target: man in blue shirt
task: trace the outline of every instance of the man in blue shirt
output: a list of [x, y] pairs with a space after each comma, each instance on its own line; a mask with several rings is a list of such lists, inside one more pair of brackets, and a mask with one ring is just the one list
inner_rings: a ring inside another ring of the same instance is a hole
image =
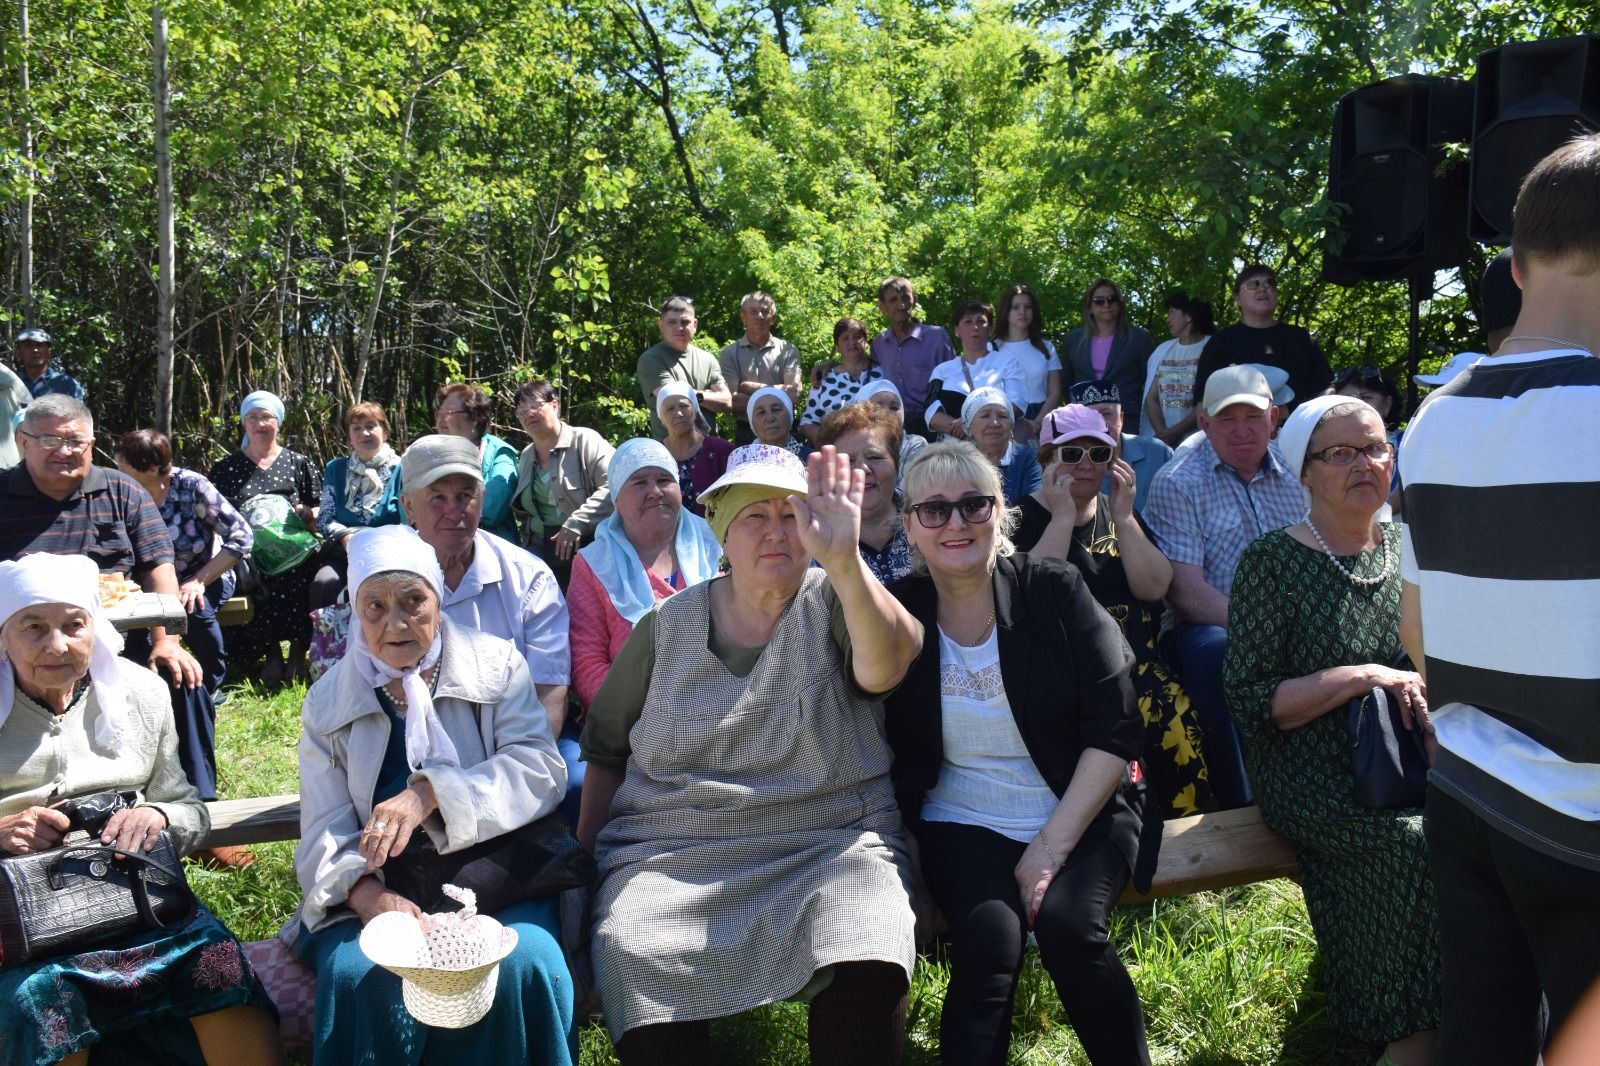
[[52, 356], [51, 337], [45, 330], [36, 327], [23, 330], [15, 339], [18, 365], [22, 369], [24, 383], [34, 399], [50, 394], [63, 394], [82, 402], [86, 392], [77, 380], [51, 366]]
[[[1109, 431], [1120, 443], [1117, 449], [1118, 455], [1132, 467], [1135, 477], [1135, 509], [1142, 513], [1149, 489], [1156, 473], [1173, 455], [1173, 449], [1159, 439], [1123, 433], [1124, 420], [1119, 385], [1106, 381], [1084, 381], [1071, 385], [1069, 391], [1070, 402], [1090, 407], [1102, 415]], [[1108, 494], [1112, 491], [1109, 472], [1102, 490]]]

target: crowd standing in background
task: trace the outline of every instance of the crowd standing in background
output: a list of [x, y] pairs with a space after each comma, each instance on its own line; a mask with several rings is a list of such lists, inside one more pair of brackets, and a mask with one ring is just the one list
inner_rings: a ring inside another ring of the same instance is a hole
[[[239, 404], [240, 447], [201, 475], [177, 463], [169, 438], [144, 428], [119, 437], [115, 471], [94, 465], [94, 418], [38, 327], [16, 335], [18, 373], [0, 374], [0, 416], [14, 419], [0, 528], [0, 745], [37, 770], [47, 745], [66, 760], [48, 798], [37, 773], [5, 778], [0, 848], [53, 847], [61, 832], [45, 801], [88, 782], [125, 782], [143, 795], [118, 826], [171, 827], [182, 850], [197, 844], [217, 782], [212, 725], [228, 665], [270, 684], [304, 676], [313, 623], [327, 639], [303, 712], [301, 910], [283, 938], [320, 976], [316, 1041], [326, 1055], [391, 1043], [395, 1062], [448, 1048], [493, 1059], [573, 1060], [577, 1009], [551, 897], [493, 907], [526, 943], [502, 963], [492, 1023], [454, 1036], [389, 1023], [401, 985], [355, 948], [361, 929], [382, 913], [420, 909], [373, 872], [560, 822], [600, 863], [592, 942], [601, 1004], [625, 1064], [705, 1060], [711, 1019], [790, 997], [807, 1000], [816, 1061], [898, 1062], [915, 941], [944, 927], [952, 968], [939, 1034], [945, 1062], [1004, 1062], [1017, 973], [1029, 932], [1091, 1062], [1147, 1063], [1142, 1007], [1106, 929], [1123, 887], [1149, 885], [1164, 819], [1250, 805], [1293, 843], [1336, 1029], [1382, 1049], [1381, 1066], [1534, 1063], [1600, 972], [1600, 731], [1592, 720], [1600, 669], [1594, 494], [1600, 479], [1600, 134], [1548, 156], [1521, 188], [1512, 247], [1484, 277], [1487, 347], [1415, 380], [1434, 392], [1408, 422], [1395, 381], [1367, 365], [1335, 372], [1307, 330], [1280, 322], [1274, 270], [1249, 263], [1231, 281], [1239, 321], [1219, 329], [1210, 304], [1181, 292], [1165, 300], [1167, 340], [1156, 348], [1111, 278], [1095, 278], [1059, 348], [1028, 285], [957, 303], [947, 329], [922, 320], [913, 282], [894, 275], [875, 291], [882, 331], [845, 316], [814, 362], [777, 334], [778, 301], [758, 290], [739, 302], [743, 334], [715, 355], [697, 346], [694, 300], [669, 297], [634, 371], [649, 435], [616, 442], [566, 419], [559, 384], [530, 376], [509, 399], [525, 448], [492, 433], [496, 400], [473, 382], [449, 382], [433, 397], [433, 432], [402, 445], [381, 406], [358, 402], [343, 414], [349, 452], [321, 465], [283, 445], [284, 400], [260, 389]], [[1432, 763], [1425, 800], [1376, 807], [1358, 787], [1346, 709], [1365, 696], [1386, 702]], [[160, 627], [112, 641], [66, 571], [54, 593], [41, 555], [72, 555], [178, 600], [190, 615], [187, 645]], [[229, 996], [174, 1001], [173, 1018], [214, 1010], [247, 1032], [258, 986], [244, 962]], [[107, 655], [152, 669], [107, 703]], [[217, 610], [238, 589], [255, 607], [249, 624], [223, 632]], [[86, 752], [149, 711], [163, 710], [126, 749]], [[233, 950], [225, 930], [204, 915], [193, 930], [215, 952]], [[247, 864], [244, 849], [218, 849], [210, 862]], [[27, 1000], [3, 1024], [25, 1032]], [[88, 758], [117, 766], [90, 781]]]

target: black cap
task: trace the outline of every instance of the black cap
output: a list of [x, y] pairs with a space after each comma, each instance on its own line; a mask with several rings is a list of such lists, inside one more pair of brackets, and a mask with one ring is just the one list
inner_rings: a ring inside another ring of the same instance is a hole
[[1511, 266], [1512, 250], [1508, 247], [1500, 252], [1486, 267], [1482, 279], [1483, 312], [1481, 326], [1486, 333], [1512, 327], [1520, 315], [1521, 305], [1521, 292], [1512, 276]]

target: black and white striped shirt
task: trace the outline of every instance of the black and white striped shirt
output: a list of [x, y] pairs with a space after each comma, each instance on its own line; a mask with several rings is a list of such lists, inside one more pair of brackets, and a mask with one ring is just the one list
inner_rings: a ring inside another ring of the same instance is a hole
[[1578, 351], [1563, 349], [1482, 359], [1430, 397], [1405, 433], [1399, 465], [1406, 496], [1403, 577], [1419, 588], [1428, 687], [1441, 751], [1431, 780], [1494, 826], [1563, 861], [1600, 870], [1600, 360]]

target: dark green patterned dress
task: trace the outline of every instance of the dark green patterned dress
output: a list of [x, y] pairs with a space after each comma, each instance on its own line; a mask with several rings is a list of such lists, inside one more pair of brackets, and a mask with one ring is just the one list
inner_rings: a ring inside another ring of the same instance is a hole
[[[1305, 898], [1324, 963], [1328, 1013], [1336, 1026], [1356, 1039], [1383, 1043], [1439, 1025], [1441, 998], [1435, 892], [1429, 875], [1421, 808], [1387, 811], [1367, 807], [1354, 800], [1346, 718], [1342, 705], [1299, 728], [1282, 732], [1270, 723], [1270, 699], [1279, 683], [1336, 666], [1392, 662], [1399, 651], [1400, 584], [1398, 526], [1383, 525], [1389, 555], [1388, 579], [1374, 587], [1353, 583], [1322, 551], [1300, 544], [1283, 529], [1263, 535], [1245, 550], [1231, 592], [1225, 676], [1226, 693], [1245, 746], [1247, 766], [1265, 822], [1294, 843]], [[1384, 551], [1380, 549], [1340, 560], [1359, 577], [1374, 577], [1384, 570]]]

